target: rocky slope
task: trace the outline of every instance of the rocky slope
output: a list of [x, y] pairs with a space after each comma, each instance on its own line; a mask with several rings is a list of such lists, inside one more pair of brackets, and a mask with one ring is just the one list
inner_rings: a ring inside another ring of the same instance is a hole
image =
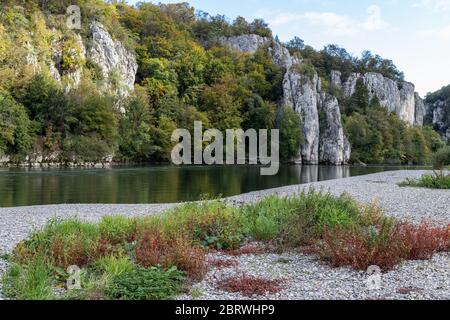
[[[92, 22], [89, 27], [88, 39], [84, 39], [77, 33], [73, 34], [74, 43], [70, 44], [68, 40], [60, 36], [56, 30], [54, 30], [55, 42], [54, 40], [52, 51], [53, 56], [50, 62], [42, 63], [33, 52], [34, 48], [29, 48], [30, 53], [27, 58], [27, 62], [31, 65], [36, 72], [42, 71], [42, 65], [46, 65], [51, 75], [56, 81], [64, 83], [68, 91], [78, 86], [85, 70], [86, 61], [89, 60], [94, 63], [100, 68], [103, 78], [103, 90], [110, 91], [121, 96], [127, 96], [134, 88], [135, 78], [138, 67], [134, 54], [126, 49], [122, 43], [118, 41], [114, 41], [109, 32], [100, 23]], [[74, 67], [68, 68], [63, 66], [63, 57], [68, 56], [76, 63]]]
[[[306, 75], [298, 70], [297, 66], [303, 62], [290, 55], [288, 50], [280, 43], [267, 38], [263, 38], [256, 35], [243, 35], [238, 37], [220, 38], [219, 42], [241, 52], [254, 53], [260, 48], [267, 46], [275, 64], [285, 69], [283, 85], [283, 96], [280, 100], [280, 105], [286, 105], [291, 107], [300, 115], [304, 142], [301, 152], [301, 161], [306, 164], [316, 164], [320, 163], [336, 165], [346, 164], [350, 160], [351, 148], [343, 129], [339, 104], [337, 98], [322, 90], [320, 77], [316, 73], [312, 75]], [[358, 80], [362, 79], [368, 90], [370, 98], [377, 96], [381, 105], [397, 115], [402, 120], [411, 125], [422, 126], [425, 110], [424, 104], [412, 83], [406, 82], [399, 82], [389, 79], [378, 73], [352, 74], [347, 79], [343, 79], [340, 71], [331, 71], [330, 82], [341, 90], [345, 99], [353, 95]]]
[[441, 133], [444, 139], [448, 141], [450, 140], [450, 86], [447, 86], [436, 92], [428, 95], [425, 104], [425, 112], [424, 119], [425, 123], [433, 126], [437, 131]]

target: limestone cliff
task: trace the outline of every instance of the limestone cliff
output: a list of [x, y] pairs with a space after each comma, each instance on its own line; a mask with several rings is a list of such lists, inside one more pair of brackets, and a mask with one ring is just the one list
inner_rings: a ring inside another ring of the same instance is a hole
[[[321, 81], [317, 73], [311, 76], [303, 74], [296, 68], [302, 62], [296, 57], [291, 56], [287, 48], [280, 43], [253, 35], [239, 36], [240, 37], [221, 38], [220, 42], [224, 45], [229, 45], [232, 49], [254, 54], [261, 46], [267, 46], [274, 63], [285, 70], [283, 82], [283, 95], [280, 100], [280, 105], [285, 105], [290, 107], [298, 113], [301, 120], [301, 128], [305, 142], [301, 145], [301, 159], [295, 159], [306, 164], [312, 164], [327, 163], [335, 165], [341, 165], [348, 162], [350, 155], [350, 146], [343, 130], [338, 103], [334, 97], [326, 97], [321, 90]], [[327, 123], [320, 132], [321, 124], [319, 120], [319, 104], [323, 105], [321, 110], [325, 115], [324, 119]], [[327, 98], [333, 98], [332, 103], [328, 102]]]
[[[219, 42], [223, 45], [242, 52], [254, 53], [259, 49], [267, 46], [274, 63], [285, 70], [283, 85], [283, 95], [280, 100], [280, 105], [286, 105], [292, 108], [299, 114], [304, 138], [304, 142], [301, 147], [301, 162], [308, 164], [314, 164], [323, 163], [337, 165], [348, 163], [351, 153], [351, 146], [344, 132], [338, 99], [322, 90], [321, 80], [317, 74], [309, 75], [302, 74], [296, 67], [302, 63], [301, 59], [292, 56], [284, 45], [276, 41], [254, 35], [243, 35], [238, 37], [220, 38]], [[347, 79], [343, 79], [340, 71], [332, 70], [330, 76], [330, 83], [336, 88], [340, 89], [344, 98], [350, 98], [355, 92], [357, 81], [361, 78], [368, 90], [370, 98], [378, 97], [381, 105], [397, 115], [402, 120], [411, 125], [422, 126], [424, 121], [425, 105], [412, 83], [403, 81], [399, 82], [385, 77], [379, 73], [351, 74]], [[435, 108], [435, 121], [438, 123], [442, 113], [439, 108]]]
[[92, 23], [89, 28], [90, 38], [92, 43], [87, 52], [87, 56], [101, 67], [104, 79], [107, 79], [107, 84], [111, 86], [113, 81], [113, 76], [118, 76], [119, 83], [116, 89], [120, 95], [126, 95], [134, 89], [135, 78], [138, 67], [135, 56], [125, 48], [123, 44], [119, 41], [114, 41], [106, 29], [100, 23]]
[[377, 96], [382, 106], [386, 108], [391, 112], [397, 114], [400, 119], [412, 125], [423, 125], [423, 115], [424, 111], [420, 96], [415, 92], [415, 88], [413, 84], [408, 82], [398, 82], [385, 77], [378, 73], [367, 73], [363, 75], [361, 74], [355, 73], [350, 75], [348, 79], [344, 82], [340, 79], [338, 79], [338, 75], [334, 73], [332, 81], [335, 85], [341, 83], [341, 86], [344, 97], [348, 98], [352, 96], [355, 91], [356, 84], [359, 79], [362, 79], [368, 90], [370, 99]]
[[[29, 53], [26, 58], [28, 64], [31, 65], [35, 72], [41, 72], [44, 64], [53, 78], [64, 85], [68, 92], [72, 89], [78, 87], [84, 72], [86, 61], [89, 59], [100, 67], [103, 78], [103, 88], [121, 96], [127, 96], [129, 92], [134, 90], [135, 77], [137, 72], [138, 66], [134, 54], [125, 48], [123, 44], [119, 41], [115, 41], [110, 34], [101, 24], [95, 22], [90, 24], [89, 29], [88, 39], [84, 39], [78, 34], [74, 32], [71, 37], [62, 37], [58, 30], [53, 30], [52, 58], [43, 64], [34, 53], [34, 48], [29, 48]], [[67, 65], [66, 60], [74, 61], [74, 65]]]

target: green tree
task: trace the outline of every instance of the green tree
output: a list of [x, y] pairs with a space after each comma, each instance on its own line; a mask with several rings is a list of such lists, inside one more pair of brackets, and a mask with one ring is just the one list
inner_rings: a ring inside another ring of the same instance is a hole
[[278, 127], [280, 131], [280, 159], [283, 161], [290, 161], [294, 158], [298, 157], [301, 145], [303, 142], [303, 135], [302, 137], [300, 118], [298, 114], [291, 108], [286, 105], [279, 110]]
[[30, 133], [30, 122], [25, 109], [22, 105], [18, 103], [8, 94], [0, 94], [0, 154], [15, 155], [24, 155], [32, 147], [32, 137]]

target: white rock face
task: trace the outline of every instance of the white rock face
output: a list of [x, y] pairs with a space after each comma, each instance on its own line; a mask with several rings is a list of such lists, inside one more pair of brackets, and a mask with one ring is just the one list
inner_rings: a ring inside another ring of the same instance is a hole
[[249, 35], [244, 35], [232, 37], [221, 37], [218, 39], [219, 43], [223, 46], [228, 46], [237, 51], [254, 54], [259, 48], [272, 42], [271, 39], [262, 37], [254, 34], [247, 34]]
[[416, 94], [414, 85], [408, 82], [398, 82], [391, 79], [387, 78], [380, 74], [371, 72], [363, 75], [356, 73], [352, 74], [342, 86], [344, 96], [348, 98], [354, 94], [357, 81], [361, 78], [369, 91], [369, 96], [371, 99], [376, 95], [380, 101], [380, 104], [391, 112], [397, 114], [400, 119], [410, 124], [410, 125], [419, 124], [420, 120], [420, 114], [416, 121]]
[[285, 75], [283, 83], [283, 90], [284, 94], [282, 104], [291, 107], [300, 115], [302, 130], [304, 141], [301, 152], [303, 163], [310, 164], [319, 164], [319, 116], [317, 107], [320, 89], [320, 81], [317, 74], [311, 79], [304, 75], [298, 73], [290, 69]]
[[322, 116], [320, 118], [320, 132], [319, 155], [320, 163], [335, 165], [340, 165], [347, 164], [349, 160], [351, 152], [351, 147], [344, 133], [339, 105], [337, 99], [332, 95], [325, 93], [321, 93], [319, 99], [319, 111]]
[[[53, 63], [48, 66], [49, 68], [50, 74], [57, 82], [61, 82], [64, 78], [67, 81], [66, 86], [66, 92], [67, 92], [78, 87], [81, 81], [83, 70], [81, 67], [74, 70], [66, 71], [62, 70], [63, 49], [63, 42], [62, 38], [57, 40], [53, 41]], [[86, 57], [86, 48], [82, 40], [81, 36], [77, 34], [75, 36], [77, 44], [80, 50], [79, 52], [73, 52], [69, 54], [77, 55], [76, 59], [81, 61], [85, 61]]]
[[338, 88], [341, 88], [342, 86], [342, 79], [341, 81], [342, 75], [340, 71], [332, 70], [331, 73], [331, 84]]
[[423, 100], [417, 92], [415, 94], [415, 123], [413, 123], [417, 126], [423, 126], [424, 122], [425, 110], [425, 105]]
[[103, 74], [105, 79], [110, 79], [113, 72], [117, 72], [120, 76], [120, 81], [122, 85], [119, 89], [119, 94], [124, 96], [128, 95], [128, 91], [134, 90], [135, 77], [137, 72], [138, 66], [135, 56], [125, 48], [121, 42], [113, 40], [111, 36], [101, 24], [97, 23], [91, 23], [89, 32], [92, 44], [88, 50], [87, 55], [90, 59], [96, 63], [102, 68]]
[[295, 65], [300, 63], [300, 61], [295, 57], [291, 56], [291, 55], [288, 49], [280, 43], [274, 40], [269, 48], [269, 52], [271, 56], [274, 63], [275, 64], [280, 67], [286, 69], [286, 71], [288, 71]]

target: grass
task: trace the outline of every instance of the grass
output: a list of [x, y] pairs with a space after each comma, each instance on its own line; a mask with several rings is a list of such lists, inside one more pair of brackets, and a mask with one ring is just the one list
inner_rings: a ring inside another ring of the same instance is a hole
[[140, 268], [115, 276], [106, 288], [106, 293], [109, 298], [117, 300], [165, 300], [173, 298], [178, 294], [182, 292], [182, 287], [184, 280], [184, 274], [174, 267], [166, 270], [155, 267], [153, 267], [148, 269]]
[[38, 259], [27, 265], [12, 264], [2, 279], [3, 293], [7, 298], [13, 298], [21, 300], [50, 300], [55, 298], [52, 289], [52, 283], [51, 272], [48, 266], [41, 260]]
[[[304, 248], [334, 266], [350, 266], [357, 269], [364, 269], [370, 265], [377, 265], [387, 270], [407, 259], [428, 259], [435, 253], [450, 250], [448, 227], [438, 227], [425, 222], [419, 226], [384, 217], [378, 206], [361, 206], [348, 196], [335, 197], [329, 194], [311, 190], [292, 197], [283, 198], [269, 197], [257, 203], [237, 208], [228, 206], [217, 200], [179, 206], [163, 215], [143, 218], [128, 218], [121, 216], [104, 217], [99, 223], [88, 223], [76, 219], [51, 221], [41, 230], [35, 231], [26, 241], [20, 242], [9, 256], [10, 267], [2, 280], [4, 294], [10, 298], [19, 299], [169, 299], [182, 292], [187, 292], [190, 284], [203, 278], [210, 266], [219, 268], [236, 265], [234, 260], [208, 261], [205, 254], [218, 250], [231, 256]], [[222, 283], [222, 287], [248, 294], [261, 294], [273, 287], [272, 283], [259, 279], [241, 277]], [[68, 291], [56, 297], [54, 288], [64, 288], [67, 277], [66, 269], [73, 264], [81, 267], [81, 282], [82, 290]]]
[[419, 179], [415, 180], [413, 179], [409, 179], [399, 184], [402, 187], [417, 187], [433, 189], [450, 189], [450, 174], [448, 174], [443, 171], [437, 171], [432, 174], [426, 174], [422, 175]]

